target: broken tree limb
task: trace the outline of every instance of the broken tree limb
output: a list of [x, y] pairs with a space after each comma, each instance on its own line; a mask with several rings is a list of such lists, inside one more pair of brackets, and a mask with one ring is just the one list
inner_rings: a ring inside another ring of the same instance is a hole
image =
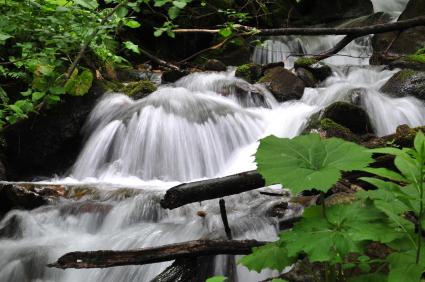
[[141, 265], [168, 261], [185, 258], [195, 258], [201, 256], [219, 255], [223, 254], [240, 255], [251, 253], [251, 249], [269, 243], [255, 240], [196, 240], [187, 242], [135, 250], [123, 250], [121, 251], [107, 250], [80, 252], [74, 252], [68, 253], [59, 258], [57, 262], [47, 265], [50, 267], [63, 268], [61, 269], [72, 268], [102, 268], [129, 265]]
[[237, 194], [255, 189], [260, 188], [265, 186], [265, 181], [261, 175], [256, 171], [249, 171], [246, 172], [219, 178], [204, 180], [194, 182], [184, 183], [169, 189], [164, 196], [160, 203], [163, 208], [170, 209], [174, 209], [187, 204]]
[[[234, 27], [236, 31], [241, 31], [245, 33], [239, 36], [250, 36], [254, 35], [261, 36], [286, 35], [350, 35], [358, 37], [370, 34], [385, 33], [385, 32], [402, 30], [418, 26], [425, 26], [425, 16], [410, 19], [394, 22], [359, 27], [343, 28], [311, 28], [309, 27], [293, 28], [258, 29], [252, 27], [240, 25], [235, 25]], [[220, 29], [174, 29], [174, 33], [206, 33], [215, 34], [220, 32]]]

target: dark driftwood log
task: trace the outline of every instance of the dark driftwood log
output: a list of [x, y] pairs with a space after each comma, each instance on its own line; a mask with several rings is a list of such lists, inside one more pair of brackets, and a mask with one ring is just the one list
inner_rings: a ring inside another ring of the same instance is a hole
[[225, 177], [186, 183], [182, 184], [169, 189], [166, 193], [161, 201], [161, 205], [163, 208], [172, 209], [191, 203], [232, 195], [244, 192], [263, 187], [265, 186], [265, 181], [259, 173], [255, 171], [250, 171]]
[[129, 265], [141, 265], [161, 262], [186, 258], [194, 258], [202, 256], [207, 256], [225, 254], [235, 255], [250, 254], [252, 248], [264, 245], [269, 242], [264, 242], [253, 240], [196, 240], [187, 242], [167, 245], [163, 246], [136, 250], [129, 250], [117, 251], [107, 250], [80, 252], [74, 252], [68, 253], [59, 258], [57, 262], [47, 265], [50, 267], [63, 268], [61, 269], [72, 268], [102, 268]]

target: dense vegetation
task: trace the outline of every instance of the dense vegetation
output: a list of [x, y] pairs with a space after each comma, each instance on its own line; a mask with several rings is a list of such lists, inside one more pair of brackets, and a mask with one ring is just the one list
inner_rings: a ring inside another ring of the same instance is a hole
[[[289, 139], [270, 136], [262, 140], [256, 156], [259, 170], [269, 184], [279, 183], [296, 193], [315, 188], [321, 195], [321, 204], [306, 208], [302, 218], [292, 229], [281, 233], [279, 241], [253, 250], [253, 254], [243, 257], [239, 262], [251, 270], [260, 271], [266, 268], [275, 269], [279, 271], [294, 264], [302, 264], [304, 272], [311, 274], [315, 281], [420, 281], [425, 268], [425, 255], [423, 247], [425, 168], [425, 135], [420, 131], [416, 136], [413, 148], [399, 148], [391, 147], [376, 149], [370, 149], [336, 138], [322, 140], [319, 135], [313, 134]], [[363, 190], [356, 193], [354, 197], [342, 193], [326, 198], [326, 194], [341, 177], [341, 172], [361, 170], [370, 174], [370, 177], [364, 177], [360, 179], [372, 185], [377, 189], [367, 191]], [[395, 156], [394, 164], [398, 172], [384, 168], [367, 167], [373, 161], [372, 154], [389, 154]], [[224, 281], [226, 277], [215, 277], [210, 281]], [[273, 281], [285, 281], [279, 279]], [[377, 249], [374, 254], [373, 248]]]

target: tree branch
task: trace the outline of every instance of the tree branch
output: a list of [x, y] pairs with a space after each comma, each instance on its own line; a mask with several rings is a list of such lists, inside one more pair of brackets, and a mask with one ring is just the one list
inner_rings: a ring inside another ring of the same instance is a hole
[[[350, 35], [358, 37], [370, 34], [382, 33], [399, 30], [402, 30], [418, 26], [425, 26], [425, 16], [421, 16], [415, 18], [394, 22], [360, 27], [344, 28], [286, 28], [264, 29], [257, 29], [249, 26], [237, 25], [234, 26], [235, 30], [244, 32], [246, 33], [239, 36], [245, 36], [256, 35], [261, 36], [284, 35]], [[215, 34], [220, 32], [220, 29], [174, 29], [174, 33], [204, 33]]]
[[127, 250], [119, 251], [107, 250], [80, 252], [74, 252], [68, 253], [59, 258], [56, 262], [48, 265], [48, 267], [53, 267], [65, 269], [68, 268], [102, 268], [129, 265], [141, 265], [161, 262], [185, 258], [195, 258], [200, 256], [204, 256], [226, 254], [235, 255], [250, 254], [253, 247], [258, 247], [267, 244], [267, 242], [252, 240], [196, 240], [187, 242], [167, 245], [163, 246], [136, 250]]

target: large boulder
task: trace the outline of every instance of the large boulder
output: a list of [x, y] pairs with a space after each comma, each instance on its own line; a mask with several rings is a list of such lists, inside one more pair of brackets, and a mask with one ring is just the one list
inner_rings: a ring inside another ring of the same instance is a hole
[[0, 218], [9, 211], [13, 209], [23, 209], [30, 210], [39, 207], [48, 203], [47, 199], [32, 191], [29, 191], [23, 187], [13, 184], [0, 184]]
[[[393, 60], [413, 53], [425, 46], [425, 26], [418, 26], [420, 27], [411, 28], [400, 32], [391, 32], [378, 34], [373, 37], [372, 44], [374, 51], [371, 61], [372, 64], [377, 64], [388, 63]], [[398, 19], [400, 21], [424, 15], [425, 7], [425, 0], [410, 0], [405, 9]]]
[[373, 133], [373, 129], [371, 125], [370, 120], [367, 114], [361, 107], [354, 105], [350, 103], [339, 101], [341, 102], [336, 102], [328, 106], [324, 111], [321, 118], [326, 118], [330, 119], [339, 124], [347, 128], [352, 132], [358, 134], [362, 134]]
[[86, 95], [77, 97], [71, 96], [64, 97], [64, 101], [50, 109], [20, 122], [8, 128], [4, 132], [4, 137], [7, 145], [5, 150], [5, 154], [7, 161], [7, 168], [8, 178], [21, 180], [28, 179], [32, 179], [36, 176], [51, 176], [54, 174], [62, 174], [72, 165], [80, 150], [82, 139], [80, 132], [86, 118], [94, 106], [98, 98], [104, 94], [107, 88], [103, 82], [95, 81], [90, 91]]
[[393, 97], [400, 97], [413, 96], [424, 101], [425, 101], [425, 71], [418, 71], [407, 69], [406, 70], [402, 70], [393, 75], [386, 83], [382, 86], [381, 91]]
[[299, 99], [303, 96], [304, 89], [306, 86], [303, 80], [299, 78], [294, 74], [288, 70], [283, 67], [279, 66], [266, 70], [263, 77], [258, 81], [265, 85], [279, 102], [282, 102], [290, 100]]

